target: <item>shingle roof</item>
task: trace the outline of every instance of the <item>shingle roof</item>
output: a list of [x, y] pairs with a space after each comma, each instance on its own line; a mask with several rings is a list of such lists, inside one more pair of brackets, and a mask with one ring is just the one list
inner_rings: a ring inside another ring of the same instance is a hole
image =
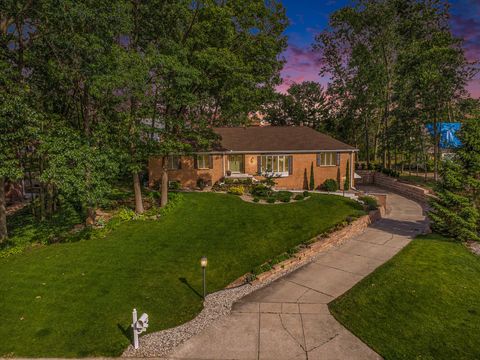
[[357, 149], [329, 136], [307, 127], [292, 127], [266, 126], [264, 127], [228, 127], [214, 128], [213, 131], [221, 137], [221, 151], [248, 152], [297, 152], [320, 151], [325, 150], [329, 151], [340, 150], [353, 151]]

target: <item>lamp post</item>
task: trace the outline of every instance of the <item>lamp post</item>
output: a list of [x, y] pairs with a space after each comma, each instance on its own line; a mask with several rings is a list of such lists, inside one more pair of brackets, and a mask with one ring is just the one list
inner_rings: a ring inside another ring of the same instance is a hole
[[205, 300], [206, 294], [206, 269], [208, 262], [207, 257], [203, 256], [200, 261], [201, 266], [203, 270], [203, 297]]

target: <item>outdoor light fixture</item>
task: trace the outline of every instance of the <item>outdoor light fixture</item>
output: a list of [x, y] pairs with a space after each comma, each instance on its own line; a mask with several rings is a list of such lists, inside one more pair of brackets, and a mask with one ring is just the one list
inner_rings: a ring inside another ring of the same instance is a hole
[[136, 309], [133, 309], [132, 316], [132, 320], [133, 336], [134, 348], [137, 349], [139, 348], [139, 334], [146, 331], [149, 325], [148, 322], [149, 321], [147, 313], [143, 313], [140, 318], [141, 319], [137, 319], [137, 313]]
[[206, 268], [208, 263], [207, 256], [206, 258], [205, 256], [201, 258], [200, 263], [203, 270], [203, 297], [205, 300], [206, 294]]

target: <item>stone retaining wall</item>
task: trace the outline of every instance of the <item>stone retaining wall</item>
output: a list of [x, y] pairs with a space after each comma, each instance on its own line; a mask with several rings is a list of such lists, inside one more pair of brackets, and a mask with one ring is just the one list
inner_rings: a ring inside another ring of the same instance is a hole
[[[277, 264], [272, 267], [272, 269], [257, 276], [254, 282], [262, 282], [266, 281], [282, 272], [286, 272], [293, 267], [298, 267], [311, 261], [320, 253], [334, 246], [338, 246], [340, 245], [350, 238], [360, 234], [372, 223], [382, 218], [385, 214], [385, 209], [381, 206], [378, 210], [372, 211], [370, 213], [359, 218], [343, 228], [335, 232], [330, 234], [326, 237], [317, 236], [314, 243], [310, 244], [304, 249], [297, 253], [291, 258]], [[236, 280], [226, 288], [232, 288], [244, 284], [248, 275], [248, 274]]]
[[355, 184], [362, 185], [376, 185], [392, 191], [419, 203], [425, 208], [428, 204], [429, 199], [432, 195], [429, 191], [421, 187], [405, 183], [397, 179], [378, 172], [366, 170], [356, 170], [356, 173], [362, 177], [362, 179], [357, 179]]

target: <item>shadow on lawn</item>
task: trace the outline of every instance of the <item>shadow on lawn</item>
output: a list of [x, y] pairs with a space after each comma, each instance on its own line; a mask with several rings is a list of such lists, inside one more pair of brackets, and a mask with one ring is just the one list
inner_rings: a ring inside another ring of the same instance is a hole
[[191, 286], [186, 278], [182, 277], [180, 277], [179, 280], [181, 282], [184, 284], [191, 290], [199, 297], [202, 299], [203, 299], [202, 293], [201, 295], [196, 289]]
[[117, 323], [117, 326], [118, 328], [124, 336], [128, 339], [131, 344], [133, 340], [132, 326], [128, 325], [125, 327], [119, 323]]

